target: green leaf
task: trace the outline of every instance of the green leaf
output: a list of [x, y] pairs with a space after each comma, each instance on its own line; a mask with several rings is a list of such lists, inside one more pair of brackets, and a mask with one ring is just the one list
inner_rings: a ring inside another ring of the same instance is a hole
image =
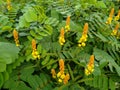
[[103, 76], [103, 90], [108, 90], [108, 80], [107, 76]]
[[4, 63], [0, 63], [0, 72], [2, 72], [6, 71], [6, 64]]
[[115, 90], [115, 83], [110, 77], [109, 82], [109, 86], [110, 90]]
[[32, 8], [28, 9], [28, 10], [24, 15], [26, 21], [29, 22], [37, 21], [37, 15], [34, 9]]
[[19, 49], [20, 48], [16, 47], [16, 45], [9, 43], [1, 42], [0, 45], [0, 62], [5, 62], [3, 63], [9, 64], [13, 63], [16, 59], [17, 58], [18, 58]]
[[31, 88], [27, 86], [24, 82], [20, 81], [15, 82], [18, 83], [15, 87], [11, 88], [11, 90], [33, 90]]
[[46, 57], [42, 62], [41, 64], [43, 65], [47, 64], [50, 60], [50, 56], [46, 56]]
[[41, 72], [40, 77], [45, 85], [46, 85], [48, 81], [46, 76], [43, 72], [42, 74]]
[[103, 75], [99, 76], [98, 81], [98, 86], [99, 88], [103, 87], [103, 76], [101, 76]]
[[30, 75], [29, 77], [28, 75], [27, 81], [29, 84], [33, 89], [34, 90], [36, 90], [39, 86], [39, 85], [36, 81], [34, 77], [35, 76]]
[[94, 31], [94, 34], [104, 42], [108, 42], [107, 38], [100, 33], [101, 32], [95, 33]]
[[3, 26], [2, 29], [4, 31], [11, 31], [12, 30], [11, 26]]
[[49, 18], [45, 21], [45, 24], [52, 25], [52, 26], [56, 26], [59, 22], [56, 18], [51, 17]]
[[96, 76], [95, 76], [93, 80], [93, 85], [94, 87], [98, 87], [98, 78], [100, 77]]
[[110, 63], [115, 69], [119, 76], [120, 76], [120, 67], [114, 60], [108, 53], [102, 50], [95, 48], [94, 47], [94, 52], [95, 58], [99, 61], [100, 60], [101, 61], [105, 61]]
[[33, 69], [31, 65], [29, 66], [28, 66], [21, 70], [22, 75], [21, 73], [21, 79], [25, 81], [27, 81], [27, 79], [34, 71], [34, 67]]
[[37, 75], [34, 76], [34, 77], [36, 81], [39, 85], [40, 88], [43, 88], [44, 86], [42, 79]]
[[[8, 89], [15, 88], [18, 83], [17, 84], [14, 80], [19, 77], [15, 76], [11, 78], [5, 82], [3, 87], [6, 88], [10, 88]], [[11, 85], [11, 83], [12, 83], [12, 84]]]
[[72, 84], [74, 85], [70, 85], [69, 90], [84, 90], [86, 89], [78, 84]]
[[104, 2], [102, 1], [97, 1], [97, 3], [95, 5], [96, 7], [101, 8], [107, 8]]
[[54, 18], [59, 19], [59, 13], [55, 10], [57, 9], [52, 9], [51, 12], [51, 16]]
[[100, 62], [100, 66], [99, 64], [100, 69], [105, 68], [103, 67], [107, 66], [108, 62], [109, 61], [103, 60], [101, 61]]
[[18, 27], [20, 28], [25, 27], [29, 27], [30, 23], [26, 21], [24, 16], [21, 16], [19, 20], [19, 26]]
[[31, 36], [27, 36], [28, 40], [31, 41], [32, 41], [33, 38]]
[[3, 72], [4, 81], [7, 81], [9, 78], [9, 73], [6, 71]]
[[43, 32], [45, 32], [49, 35], [51, 35], [53, 31], [53, 28], [49, 25], [44, 25], [44, 28], [47, 29]]
[[4, 79], [2, 73], [0, 73], [0, 88], [1, 88], [4, 82]]
[[31, 29], [30, 33], [32, 36], [36, 36], [36, 34], [33, 29], [32, 31]]
[[101, 71], [99, 67], [97, 66], [95, 66], [93, 74], [96, 76], [101, 75]]

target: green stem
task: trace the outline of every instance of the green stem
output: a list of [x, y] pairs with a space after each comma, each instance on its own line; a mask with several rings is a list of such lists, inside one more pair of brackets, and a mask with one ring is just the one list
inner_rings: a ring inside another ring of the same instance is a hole
[[40, 68], [42, 69], [48, 66], [49, 65], [51, 65], [57, 62], [59, 60], [57, 60], [53, 62], [45, 65], [42, 67]]
[[74, 81], [74, 77], [73, 72], [69, 64], [67, 64], [69, 72], [70, 72], [70, 75], [73, 81]]
[[80, 66], [85, 67], [83, 64], [81, 64], [75, 60], [72, 60], [72, 61]]
[[75, 83], [79, 83], [91, 80], [93, 80], [93, 78], [87, 78], [85, 79], [79, 80]]

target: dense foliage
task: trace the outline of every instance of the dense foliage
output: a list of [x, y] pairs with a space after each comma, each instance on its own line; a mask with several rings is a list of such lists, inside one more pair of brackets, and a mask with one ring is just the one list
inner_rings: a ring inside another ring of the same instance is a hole
[[0, 88], [3, 90], [65, 90], [119, 90], [120, 88], [120, 26], [120, 0], [0, 0], [0, 62]]

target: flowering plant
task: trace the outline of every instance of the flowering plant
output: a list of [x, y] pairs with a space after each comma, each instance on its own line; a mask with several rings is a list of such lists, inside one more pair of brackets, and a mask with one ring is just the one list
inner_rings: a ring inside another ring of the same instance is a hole
[[120, 86], [120, 79], [119, 81], [120, 73], [120, 51], [119, 53], [120, 45], [120, 16], [119, 1], [114, 0], [110, 2], [103, 0], [42, 0], [1, 0], [0, 3], [0, 39], [0, 89], [2, 90], [6, 89], [15, 90], [69, 90], [94, 90], [98, 89], [103, 90], [119, 90]]

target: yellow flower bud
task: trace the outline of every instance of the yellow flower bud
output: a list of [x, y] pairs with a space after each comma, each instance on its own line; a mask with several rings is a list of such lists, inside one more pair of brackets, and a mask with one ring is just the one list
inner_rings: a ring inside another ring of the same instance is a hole
[[19, 41], [18, 37], [18, 33], [14, 28], [13, 33], [14, 40], [16, 44], [16, 46], [19, 46]]
[[83, 47], [87, 45], [83, 42], [81, 45], [82, 45]]
[[51, 73], [53, 78], [56, 78], [56, 74], [55, 69], [51, 69]]
[[62, 83], [62, 79], [59, 78], [58, 81], [60, 83]]
[[62, 79], [66, 78], [65, 77], [65, 74], [63, 74], [59, 77]]
[[57, 75], [58, 79], [61, 75], [61, 72], [58, 72]]
[[77, 45], [80, 47], [83, 45], [79, 44]]
[[64, 61], [65, 60], [61, 59], [59, 61], [59, 69], [61, 74], [65, 73], [64, 72]]

